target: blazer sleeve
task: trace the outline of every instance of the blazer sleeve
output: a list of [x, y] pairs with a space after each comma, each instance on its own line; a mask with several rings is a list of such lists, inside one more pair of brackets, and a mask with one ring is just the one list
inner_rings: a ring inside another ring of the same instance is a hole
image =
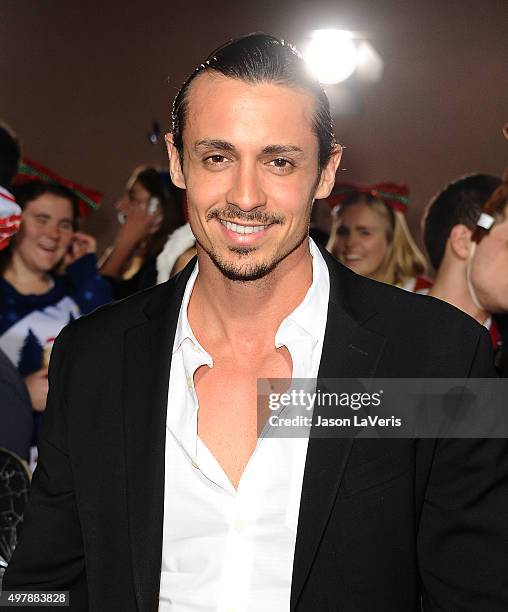
[[39, 451], [38, 462], [32, 482], [29, 501], [25, 510], [22, 534], [3, 579], [3, 591], [36, 590], [70, 591], [70, 610], [88, 610], [88, 601], [83, 542], [74, 488], [72, 468], [68, 450], [65, 396], [63, 383], [66, 378], [66, 366], [71, 358], [71, 343], [74, 325], [64, 329], [55, 343], [50, 363], [48, 403], [43, 419], [38, 445]]
[[[506, 439], [442, 439], [437, 441], [434, 459], [428, 484], [417, 536], [418, 553], [423, 596], [423, 611], [430, 612], [457, 610], [475, 612], [506, 612], [508, 608], [508, 444]], [[485, 378], [494, 376], [493, 357], [488, 334], [480, 330], [476, 353], [469, 373], [470, 377]]]

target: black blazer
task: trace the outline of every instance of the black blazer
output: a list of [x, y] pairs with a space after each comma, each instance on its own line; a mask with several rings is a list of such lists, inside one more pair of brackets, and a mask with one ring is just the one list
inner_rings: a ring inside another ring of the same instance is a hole
[[[71, 592], [71, 610], [130, 611], [157, 611], [161, 563], [164, 486], [165, 428], [171, 353], [178, 313], [192, 263], [175, 279], [82, 318], [66, 328], [55, 345], [50, 370], [50, 394], [39, 442], [39, 459], [21, 540], [5, 576], [4, 589], [65, 589]], [[505, 440], [366, 440], [310, 439], [302, 492], [293, 571], [291, 611], [416, 612], [422, 604], [426, 611], [506, 612], [508, 605], [508, 449]], [[492, 353], [487, 332], [466, 315], [438, 300], [413, 294], [357, 276], [325, 254], [331, 283], [327, 325], [319, 377], [457, 377], [493, 375]]]

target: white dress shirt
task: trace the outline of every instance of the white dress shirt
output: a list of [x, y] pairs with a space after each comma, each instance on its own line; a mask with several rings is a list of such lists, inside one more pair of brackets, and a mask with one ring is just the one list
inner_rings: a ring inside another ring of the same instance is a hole
[[[213, 368], [213, 359], [195, 338], [187, 317], [187, 308], [198, 271], [197, 263], [185, 289], [176, 330], [169, 381], [165, 459], [165, 489], [162, 557], [159, 610], [184, 612], [243, 611], [283, 612], [289, 609], [290, 594], [297, 525], [308, 438], [260, 438], [235, 490], [219, 463], [197, 435], [198, 402], [193, 383], [194, 372], [203, 364]], [[302, 302], [281, 324], [275, 336], [275, 347], [286, 346], [292, 358], [293, 378], [317, 378], [323, 344], [329, 297], [329, 275], [325, 261], [313, 241], [309, 239], [313, 270], [312, 284]]]

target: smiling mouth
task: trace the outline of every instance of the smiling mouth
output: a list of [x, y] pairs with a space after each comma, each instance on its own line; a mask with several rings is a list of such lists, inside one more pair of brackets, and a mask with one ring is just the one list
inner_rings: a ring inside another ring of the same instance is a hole
[[248, 234], [257, 233], [262, 231], [269, 227], [268, 225], [258, 225], [252, 226], [240, 225], [236, 223], [232, 223], [232, 222], [220, 219], [221, 224], [229, 230], [235, 232], [239, 234]]
[[56, 251], [57, 249], [57, 247], [49, 247], [44, 245], [40, 245], [39, 243], [38, 247], [47, 252], [52, 253]]

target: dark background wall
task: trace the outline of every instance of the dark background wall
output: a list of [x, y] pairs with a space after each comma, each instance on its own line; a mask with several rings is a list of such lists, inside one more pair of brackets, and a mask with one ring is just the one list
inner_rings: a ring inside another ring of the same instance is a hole
[[335, 27], [369, 32], [385, 66], [383, 81], [363, 91], [361, 109], [354, 115], [335, 117], [336, 135], [346, 147], [341, 179], [367, 183], [386, 179], [409, 184], [414, 199], [408, 221], [418, 238], [420, 212], [433, 193], [454, 177], [474, 171], [501, 174], [508, 161], [508, 145], [501, 135], [501, 127], [508, 119], [508, 2], [504, 0], [359, 0], [349, 1], [305, 0], [199, 2], [188, 0], [155, 0], [144, 2], [53, 0], [0, 0], [0, 120], [8, 121], [21, 137], [25, 154], [64, 176], [106, 193], [102, 210], [86, 221], [86, 228], [98, 235], [103, 248], [116, 230], [112, 206], [133, 167], [140, 163], [166, 164], [163, 149], [149, 144], [146, 135], [154, 118], [168, 128], [171, 99], [182, 80], [211, 50], [229, 38], [260, 29], [300, 43], [308, 29]]

